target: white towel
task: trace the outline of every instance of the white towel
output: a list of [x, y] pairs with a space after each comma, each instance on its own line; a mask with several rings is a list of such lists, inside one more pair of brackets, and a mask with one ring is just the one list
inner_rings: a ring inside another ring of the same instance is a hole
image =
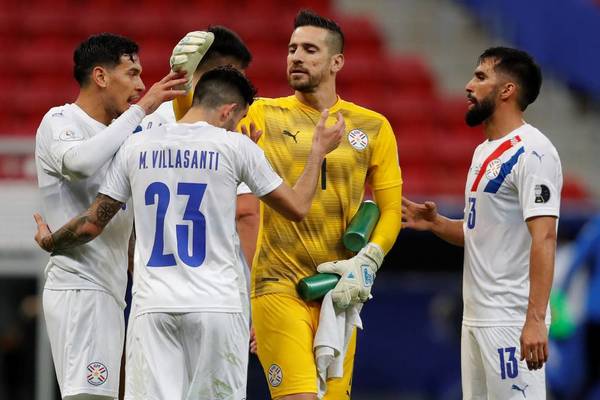
[[327, 378], [341, 378], [343, 375], [343, 363], [348, 343], [355, 327], [362, 330], [362, 322], [359, 314], [362, 307], [362, 303], [351, 306], [345, 310], [341, 310], [334, 306], [331, 296], [331, 292], [328, 292], [323, 299], [320, 312], [319, 325], [315, 337], [313, 345], [317, 368], [318, 378], [318, 398], [321, 400], [327, 391]]

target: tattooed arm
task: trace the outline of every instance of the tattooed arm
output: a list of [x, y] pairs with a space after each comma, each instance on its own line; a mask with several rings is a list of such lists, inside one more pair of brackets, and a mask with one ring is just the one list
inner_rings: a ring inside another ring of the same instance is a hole
[[74, 218], [61, 227], [56, 232], [52, 233], [40, 214], [35, 213], [34, 217], [38, 228], [35, 239], [39, 246], [46, 251], [51, 252], [75, 247], [88, 242], [100, 235], [104, 228], [124, 204], [104, 194], [98, 194], [95, 201], [86, 212]]

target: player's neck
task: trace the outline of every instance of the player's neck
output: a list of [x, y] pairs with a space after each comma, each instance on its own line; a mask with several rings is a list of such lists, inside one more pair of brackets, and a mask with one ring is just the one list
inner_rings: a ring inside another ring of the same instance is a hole
[[198, 107], [192, 107], [181, 119], [176, 122], [181, 123], [187, 123], [191, 124], [196, 122], [203, 121], [218, 127], [220, 122], [217, 113]]
[[524, 124], [523, 115], [521, 112], [517, 112], [506, 110], [497, 110], [484, 124], [484, 131], [487, 139], [491, 141], [499, 139], [509, 134]]
[[113, 116], [109, 114], [109, 113], [104, 106], [100, 96], [94, 95], [82, 90], [79, 94], [75, 102], [75, 104], [85, 112], [89, 116], [95, 120], [105, 125], [109, 125], [112, 122]]
[[298, 100], [302, 103], [320, 112], [326, 109], [330, 108], [337, 102], [338, 98], [335, 90], [335, 86], [331, 87], [322, 87], [318, 88], [315, 92], [310, 92], [310, 93], [295, 91], [295, 95]]

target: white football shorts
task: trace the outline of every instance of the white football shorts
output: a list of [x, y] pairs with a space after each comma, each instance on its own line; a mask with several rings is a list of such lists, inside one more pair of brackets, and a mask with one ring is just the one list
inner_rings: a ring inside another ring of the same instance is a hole
[[541, 369], [533, 371], [528, 370], [526, 362], [520, 360], [520, 338], [522, 327], [477, 327], [467, 326], [463, 324], [461, 338], [461, 368], [463, 399], [468, 400], [480, 399], [485, 400], [531, 400], [546, 399], [545, 376], [545, 364]]
[[73, 396], [79, 394], [90, 394], [118, 398], [119, 378], [124, 336], [124, 325], [123, 310], [111, 294], [97, 290], [59, 290], [43, 289], [43, 310], [57, 377], [62, 397]]

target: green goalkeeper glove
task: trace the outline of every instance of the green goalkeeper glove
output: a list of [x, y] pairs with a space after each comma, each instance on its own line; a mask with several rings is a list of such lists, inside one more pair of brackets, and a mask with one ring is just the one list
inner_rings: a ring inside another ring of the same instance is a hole
[[384, 253], [380, 246], [371, 242], [361, 249], [357, 255], [347, 260], [321, 263], [317, 268], [318, 272], [338, 274], [342, 277], [332, 291], [332, 299], [335, 305], [343, 309], [360, 302], [364, 302], [369, 299], [371, 290], [375, 277], [376, 273], [383, 261]]
[[186, 34], [177, 44], [174, 48], [170, 60], [170, 64], [172, 71], [176, 72], [185, 71], [186, 73], [187, 82], [181, 87], [175, 88], [178, 90], [184, 90], [188, 91], [192, 89], [192, 81], [193, 75], [202, 59], [210, 47], [214, 40], [214, 34], [210, 32], [198, 31], [194, 31]]

